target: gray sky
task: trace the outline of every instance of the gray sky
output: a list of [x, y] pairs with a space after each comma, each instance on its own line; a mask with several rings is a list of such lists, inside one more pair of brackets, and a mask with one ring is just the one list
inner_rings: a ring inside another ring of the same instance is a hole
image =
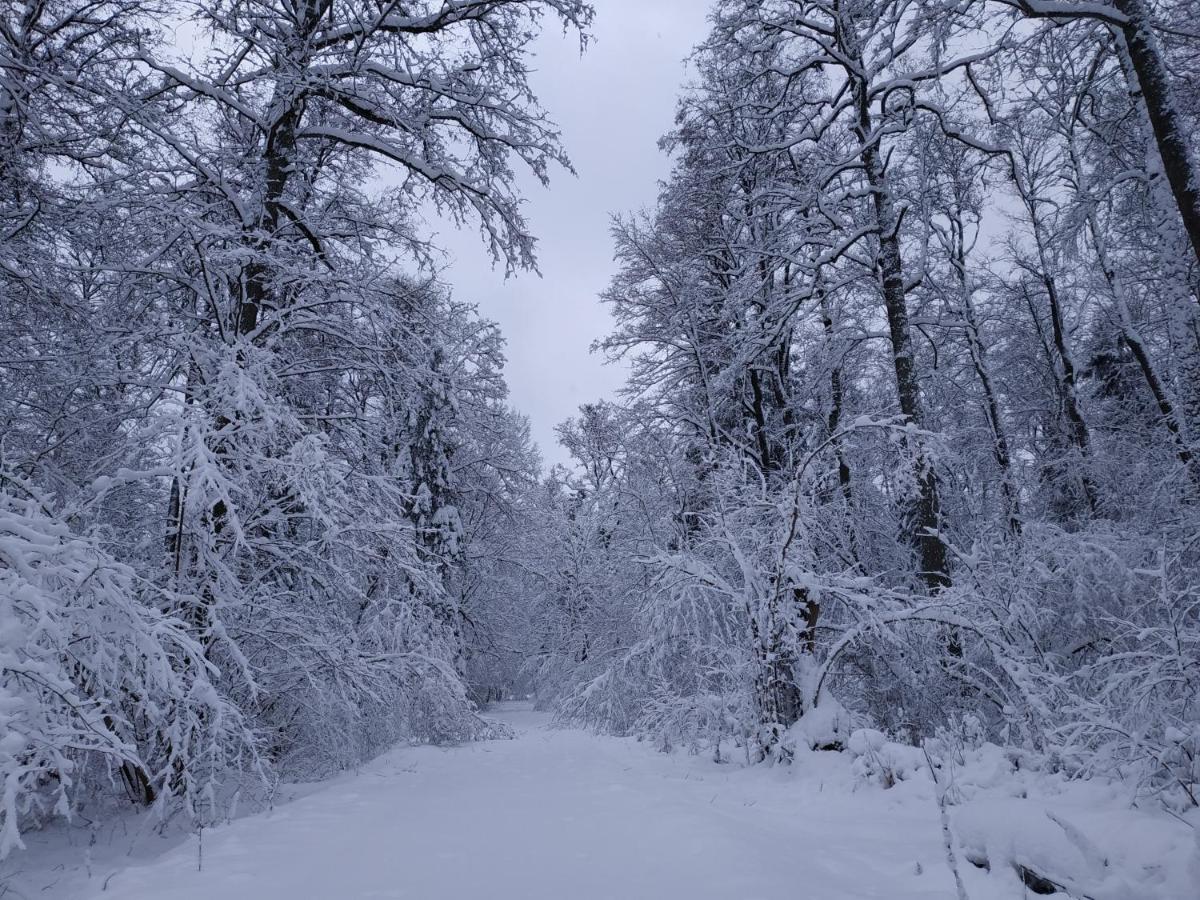
[[579, 177], [556, 171], [549, 189], [542, 189], [532, 177], [523, 179], [529, 223], [539, 240], [538, 253], [543, 278], [523, 274], [505, 281], [502, 272], [493, 269], [476, 231], [441, 228], [436, 241], [453, 255], [444, 276], [460, 299], [478, 303], [481, 314], [499, 322], [507, 339], [507, 376], [513, 405], [530, 417], [535, 437], [548, 464], [567, 460], [554, 438], [553, 426], [573, 414], [581, 403], [612, 395], [625, 377], [622, 370], [588, 351], [591, 342], [609, 332], [612, 321], [598, 299], [613, 271], [609, 215], [650, 205], [657, 194], [657, 181], [668, 173], [669, 163], [655, 143], [672, 125], [676, 97], [685, 76], [684, 59], [704, 34], [708, 0], [596, 0], [595, 40], [581, 59], [576, 38], [563, 38], [556, 29], [539, 39], [534, 88], [559, 128]]

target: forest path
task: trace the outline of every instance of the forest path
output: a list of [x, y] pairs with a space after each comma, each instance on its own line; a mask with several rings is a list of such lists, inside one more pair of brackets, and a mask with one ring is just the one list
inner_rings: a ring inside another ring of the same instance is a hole
[[941, 857], [936, 806], [892, 803], [878, 790], [850, 793], [843, 782], [828, 790], [817, 772], [798, 779], [783, 769], [727, 767], [684, 754], [660, 755], [644, 744], [549, 726], [548, 718], [523, 704], [506, 704], [490, 714], [516, 728], [517, 738], [446, 748], [399, 748], [301, 800], [204, 832], [202, 869], [195, 837], [155, 860], [115, 874], [97, 900], [562, 900], [748, 900], [866, 898], [951, 898], [954, 890]]

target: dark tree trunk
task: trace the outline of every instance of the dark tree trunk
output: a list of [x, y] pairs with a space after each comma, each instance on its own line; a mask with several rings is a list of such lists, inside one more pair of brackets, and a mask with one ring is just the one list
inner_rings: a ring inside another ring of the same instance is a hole
[[[907, 308], [903, 266], [899, 238], [900, 222], [896, 213], [870, 110], [870, 98], [867, 86], [860, 78], [853, 76], [858, 119], [856, 128], [860, 146], [859, 154], [871, 189], [879, 245], [877, 258], [888, 325], [900, 410], [907, 421], [922, 428], [925, 422]], [[921, 578], [931, 592], [939, 591], [951, 583], [947, 548], [939, 533], [941, 513], [937, 476], [927, 455], [918, 441], [914, 460], [917, 495], [913, 510], [912, 538], [916, 546]]]
[[1150, 13], [1145, 0], [1113, 0], [1114, 5], [1128, 20], [1128, 24], [1121, 29], [1155, 138], [1164, 169], [1196, 258], [1200, 263], [1200, 169], [1190, 147], [1191, 131], [1179, 110], [1161, 45], [1153, 30]]
[[[1191, 448], [1188, 431], [1181, 413], [1176, 407], [1159, 375], [1139, 330], [1134, 321], [1127, 298], [1124, 283], [1112, 262], [1094, 206], [1086, 197], [1083, 201], [1088, 204], [1088, 222], [1100, 266], [1117, 308], [1119, 326], [1123, 342], [1128, 347], [1136, 362], [1176, 448], [1177, 457], [1194, 483], [1200, 486], [1200, 466]], [[1078, 158], [1072, 155], [1079, 183], [1084, 184], [1084, 178]]]

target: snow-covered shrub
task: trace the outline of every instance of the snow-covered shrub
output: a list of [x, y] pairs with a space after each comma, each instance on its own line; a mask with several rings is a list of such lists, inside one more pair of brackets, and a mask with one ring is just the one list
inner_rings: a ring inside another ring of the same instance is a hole
[[1194, 560], [1163, 547], [1163, 541], [1130, 536], [1102, 526], [1071, 532], [1041, 523], [1028, 528], [1020, 540], [986, 546], [964, 555], [961, 579], [972, 593], [961, 608], [974, 611], [970, 629], [963, 632], [963, 656], [946, 660], [939, 671], [960, 689], [942, 697], [943, 723], [961, 725], [939, 735], [970, 733], [965, 742], [977, 746], [988, 740], [1009, 744], [1073, 773], [1099, 773], [1131, 780], [1143, 789], [1191, 806], [1196, 803], [1195, 734], [1200, 717], [1196, 699], [1200, 685], [1200, 613], [1194, 580]]
[[1122, 776], [1178, 807], [1200, 806], [1200, 584], [1195, 579], [1194, 560], [1159, 551], [1157, 563], [1130, 570], [1128, 578], [1139, 590], [1138, 602], [1100, 612], [1093, 627], [1102, 637], [1086, 648], [1083, 664], [1071, 667], [1063, 674], [1065, 690], [1052, 695], [1061, 703], [1062, 720], [1052, 731], [1056, 748], [1077, 768]]
[[681, 696], [667, 686], [662, 691], [649, 697], [633, 727], [636, 733], [653, 737], [664, 753], [681, 746], [693, 755], [708, 750], [717, 762], [722, 762], [722, 741], [729, 740], [745, 747], [750, 736], [745, 732], [746, 712], [744, 708], [745, 696], [735, 692], [724, 694], [700, 693]]
[[883, 733], [873, 729], [859, 729], [852, 732], [845, 748], [853, 758], [853, 773], [865, 781], [876, 783], [885, 788], [893, 787], [898, 782], [907, 780], [928, 767], [924, 752], [919, 748], [888, 740]]
[[209, 789], [234, 767], [255, 765], [255, 744], [238, 711], [213, 688], [215, 671], [181, 622], [154, 608], [165, 599], [126, 566], [113, 560], [94, 540], [73, 534], [32, 492], [0, 493], [0, 738], [0, 858], [20, 844], [20, 831], [52, 814], [69, 815], [74, 797], [97, 789], [97, 783], [80, 777], [85, 768], [98, 766], [120, 782], [135, 802], [162, 804], [180, 798], [194, 814], [203, 815]]

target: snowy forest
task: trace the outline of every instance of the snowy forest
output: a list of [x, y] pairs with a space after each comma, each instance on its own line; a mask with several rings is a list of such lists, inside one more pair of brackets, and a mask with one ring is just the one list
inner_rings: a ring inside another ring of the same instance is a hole
[[[435, 214], [479, 236], [500, 278], [538, 265], [521, 184], [572, 178], [569, 148], [530, 84], [539, 33], [564, 30], [586, 54], [596, 10], [581, 0], [6, 0], [0, 9], [0, 857], [19, 856], [27, 836], [75, 813], [120, 817], [129, 806], [205, 828], [282, 782], [316, 780], [362, 765], [397, 744], [463, 744], [507, 733], [484, 714], [490, 701], [531, 697], [558, 722], [745, 767], [801, 769], [813, 753], [853, 752], [885, 782], [902, 776], [879, 763], [880, 744], [919, 752], [937, 782], [937, 758], [992, 744], [1041, 772], [1122, 785], [1129, 800], [1200, 827], [1200, 152], [1200, 5], [1192, 0], [727, 0], [714, 4], [660, 146], [672, 168], [645, 209], [612, 211], [612, 281], [600, 298], [614, 322], [594, 348], [630, 372], [621, 394], [585, 405], [556, 431], [573, 464], [547, 466], [504, 382], [505, 340], [482, 298], [456, 295], [428, 219]], [[1100, 898], [1032, 866], [1018, 869], [1026, 887]]]

